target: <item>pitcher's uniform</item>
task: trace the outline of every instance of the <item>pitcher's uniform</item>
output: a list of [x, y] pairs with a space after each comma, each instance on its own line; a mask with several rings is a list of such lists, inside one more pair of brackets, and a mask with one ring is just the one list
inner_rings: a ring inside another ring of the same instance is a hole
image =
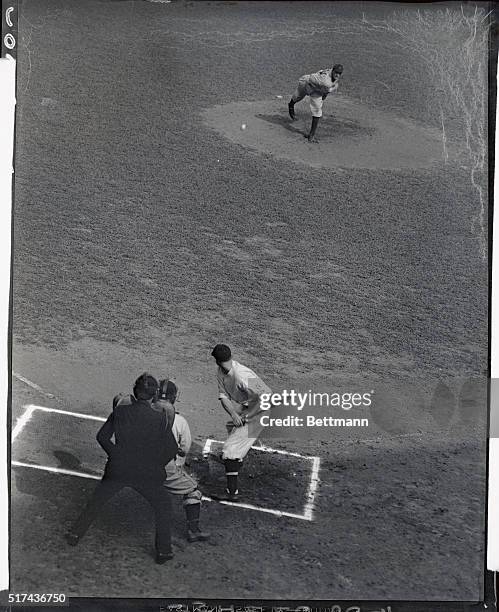
[[318, 72], [301, 76], [298, 82], [297, 88], [292, 97], [293, 103], [299, 102], [308, 95], [310, 98], [310, 106], [312, 117], [322, 117], [323, 96], [333, 93], [338, 87], [338, 81], [333, 81], [332, 76], [333, 69], [331, 68], [318, 71]]

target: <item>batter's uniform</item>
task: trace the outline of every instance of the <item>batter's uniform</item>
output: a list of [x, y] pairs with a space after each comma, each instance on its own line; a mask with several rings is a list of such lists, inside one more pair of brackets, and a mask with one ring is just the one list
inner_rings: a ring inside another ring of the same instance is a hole
[[292, 102], [297, 103], [309, 95], [311, 113], [313, 117], [322, 117], [323, 96], [335, 92], [338, 86], [338, 81], [332, 81], [332, 68], [319, 71], [315, 73], [304, 75], [299, 79], [297, 88], [292, 97]]
[[177, 442], [179, 448], [184, 456], [179, 455], [166, 466], [166, 478], [164, 485], [169, 492], [176, 495], [183, 495], [183, 505], [186, 506], [200, 503], [202, 499], [202, 495], [198, 488], [198, 484], [195, 479], [185, 472], [185, 456], [189, 453], [192, 442], [191, 434], [189, 426], [185, 418], [176, 412], [172, 427], [172, 432]]
[[[232, 359], [232, 369], [226, 373], [219, 365], [217, 373], [219, 399], [225, 398], [240, 405], [239, 414], [243, 417], [258, 404], [263, 393], [273, 393], [270, 389], [254, 371]], [[222, 454], [222, 459], [242, 461], [250, 449], [258, 438], [258, 434], [254, 437], [257, 429], [253, 424], [251, 430], [251, 438], [248, 424], [238, 427], [230, 420], [226, 425], [229, 435], [223, 445]]]

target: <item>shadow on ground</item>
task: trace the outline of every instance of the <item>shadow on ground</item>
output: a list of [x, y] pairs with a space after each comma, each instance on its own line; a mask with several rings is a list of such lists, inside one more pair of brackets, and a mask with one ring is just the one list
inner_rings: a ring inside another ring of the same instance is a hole
[[[326, 120], [320, 122], [319, 127], [320, 134], [327, 135], [342, 135], [350, 137], [372, 137], [376, 132], [375, 128], [362, 125], [361, 121], [344, 118], [340, 120], [333, 117], [325, 117]], [[271, 124], [279, 126], [287, 130], [292, 133], [303, 135], [305, 138], [308, 134], [308, 129], [302, 129], [297, 122], [292, 122], [289, 117], [280, 112], [273, 114], [255, 114], [256, 117]], [[302, 121], [310, 122], [310, 118], [308, 117]]]

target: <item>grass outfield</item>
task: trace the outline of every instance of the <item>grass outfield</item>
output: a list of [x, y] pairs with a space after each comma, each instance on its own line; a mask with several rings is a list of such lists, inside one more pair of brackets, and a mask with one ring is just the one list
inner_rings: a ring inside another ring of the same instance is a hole
[[[439, 126], [423, 65], [409, 52], [394, 48], [389, 34], [361, 38], [351, 27], [362, 17], [357, 5], [317, 3], [143, 2], [22, 1], [20, 11], [14, 253], [14, 370], [56, 396], [67, 409], [106, 417], [110, 399], [144, 369], [176, 376], [182, 390], [182, 410], [190, 421], [198, 443], [224, 434], [209, 347], [224, 340], [275, 389], [298, 387], [324, 389], [365, 380], [480, 376], [487, 365], [487, 268], [471, 228], [478, 209], [468, 170], [460, 161], [416, 169], [314, 168], [247, 148], [224, 137], [205, 122], [204, 111], [217, 105], [282, 98], [282, 114], [299, 75], [341, 60], [345, 67], [342, 93], [351, 100], [435, 131]], [[326, 464], [316, 523], [296, 526], [211, 505], [206, 517], [218, 533], [219, 545], [192, 554], [187, 549], [173, 570], [174, 582], [158, 586], [140, 573], [150, 573], [147, 545], [140, 560], [129, 557], [121, 572], [133, 574], [126, 595], [233, 596], [226, 568], [233, 562], [253, 576], [240, 596], [298, 597], [383, 596], [397, 593], [397, 598], [479, 598], [482, 552], [477, 544], [484, 526], [479, 500], [484, 490], [483, 444], [472, 433], [457, 445], [447, 437], [401, 448], [365, 449], [374, 480], [383, 483], [382, 500], [366, 493], [356, 460], [336, 478], [334, 466], [355, 450], [355, 441], [326, 440], [319, 451]], [[52, 535], [40, 555], [14, 557], [15, 587], [56, 585], [62, 573], [54, 570], [53, 553], [61, 547], [58, 530], [71, 519], [89, 491], [63, 479], [46, 523]], [[80, 577], [79, 595], [107, 595], [106, 571], [133, 546], [124, 526], [99, 565]], [[40, 496], [22, 484], [14, 489], [15, 540]], [[412, 479], [426, 481], [421, 496], [404, 488], [401, 515], [389, 492], [410, 484], [394, 467], [405, 452], [410, 458]], [[409, 537], [398, 534], [387, 561], [385, 520], [396, 530], [414, 511], [419, 516]], [[195, 591], [209, 557], [218, 569], [208, 581], [210, 592]], [[225, 529], [251, 524], [251, 534], [232, 546]], [[327, 102], [322, 126], [333, 148], [335, 135], [326, 129], [335, 107], [333, 98]], [[14, 417], [21, 413], [28, 391], [20, 386], [14, 399]], [[276, 545], [262, 557], [247, 554], [273, 537]], [[394, 8], [375, 4], [367, 14], [376, 20]], [[424, 522], [435, 526], [435, 534], [418, 540]], [[450, 531], [434, 520], [443, 504]], [[433, 476], [444, 454], [449, 454], [445, 469]], [[302, 567], [312, 548], [317, 564]], [[456, 137], [459, 122], [450, 119], [450, 135]], [[356, 538], [363, 555], [350, 548]], [[47, 442], [47, 451], [57, 450], [57, 442]], [[95, 559], [95, 547], [81, 557]], [[464, 476], [467, 462], [475, 471]], [[450, 494], [462, 485], [462, 496]], [[306, 117], [306, 103], [297, 111]]]

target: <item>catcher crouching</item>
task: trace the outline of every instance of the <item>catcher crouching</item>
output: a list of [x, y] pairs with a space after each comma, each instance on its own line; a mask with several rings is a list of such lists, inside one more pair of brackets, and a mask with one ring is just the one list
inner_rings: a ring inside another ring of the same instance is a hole
[[189, 542], [204, 541], [209, 539], [209, 533], [201, 530], [199, 525], [202, 494], [195, 479], [185, 472], [185, 459], [191, 447], [192, 441], [190, 429], [187, 421], [175, 408], [175, 404], [178, 394], [178, 388], [173, 381], [165, 379], [160, 381], [158, 397], [154, 404], [156, 408], [166, 411], [167, 417], [172, 424], [172, 432], [177, 442], [179, 449], [178, 456], [166, 465], [166, 479], [163, 485], [171, 494], [183, 496], [183, 502], [187, 523], [187, 538]]

